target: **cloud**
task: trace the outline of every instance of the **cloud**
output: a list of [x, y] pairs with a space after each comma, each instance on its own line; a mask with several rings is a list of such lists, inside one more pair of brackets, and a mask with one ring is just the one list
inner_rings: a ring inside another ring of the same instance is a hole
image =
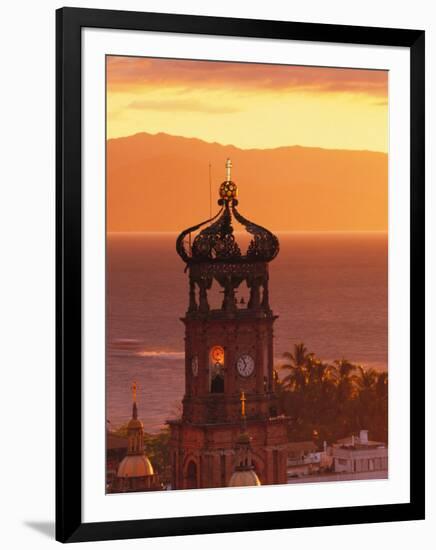
[[194, 87], [198, 89], [210, 89], [261, 90], [340, 93], [357, 93], [387, 98], [388, 71], [364, 69], [317, 67], [248, 63], [164, 59], [131, 57], [109, 56], [107, 60], [108, 89], [123, 89], [134, 86], [143, 87]]
[[138, 100], [131, 102], [128, 106], [128, 108], [142, 110], [164, 111], [175, 112], [173, 111], [186, 112], [197, 112], [213, 114], [227, 114], [239, 112], [239, 109], [234, 108], [208, 104], [198, 101], [179, 99], [172, 99], [170, 100]]

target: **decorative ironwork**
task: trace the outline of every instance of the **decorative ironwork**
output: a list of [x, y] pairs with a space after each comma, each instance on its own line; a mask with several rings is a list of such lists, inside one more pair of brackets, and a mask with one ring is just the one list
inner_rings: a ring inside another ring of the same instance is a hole
[[234, 231], [232, 226], [230, 210], [227, 201], [224, 210], [224, 211], [217, 221], [208, 226], [204, 229], [195, 237], [192, 247], [192, 258], [198, 260], [204, 260], [209, 261], [215, 259], [226, 261], [241, 257], [241, 251], [239, 246], [236, 242], [233, 233]]
[[237, 197], [237, 187], [235, 183], [229, 180], [222, 183], [220, 187], [219, 192], [221, 199], [225, 200], [236, 199]]
[[[247, 219], [238, 211], [237, 186], [230, 178], [231, 160], [226, 159], [227, 179], [220, 185], [218, 205], [222, 207], [215, 216], [183, 231], [179, 236], [176, 243], [176, 250], [189, 269], [189, 299], [188, 314], [193, 315], [203, 315], [209, 313], [208, 292], [215, 279], [223, 290], [222, 311], [233, 315], [241, 309], [238, 305], [235, 292], [244, 280], [251, 293], [246, 308], [253, 313], [270, 315], [268, 284], [268, 263], [276, 257], [279, 251], [279, 242], [276, 236], [267, 229]], [[251, 237], [243, 253], [241, 249], [243, 237], [236, 238], [234, 224], [235, 220]], [[246, 303], [241, 300], [239, 306]]]
[[[234, 199], [224, 200], [219, 201], [223, 206], [216, 216], [184, 231], [179, 235], [176, 245], [177, 252], [187, 264], [205, 262], [209, 263], [234, 262], [270, 262], [276, 257], [279, 251], [279, 242], [276, 236], [267, 229], [246, 219], [236, 208], [238, 201]], [[237, 220], [252, 237], [244, 254], [234, 235], [233, 218]]]
[[269, 262], [273, 260], [277, 255], [279, 251], [279, 242], [277, 237], [271, 232], [265, 228], [248, 220], [239, 213], [236, 207], [235, 201], [233, 201], [231, 209], [232, 209], [232, 213], [237, 221], [242, 224], [253, 237], [247, 249], [246, 255], [251, 261], [256, 260]]

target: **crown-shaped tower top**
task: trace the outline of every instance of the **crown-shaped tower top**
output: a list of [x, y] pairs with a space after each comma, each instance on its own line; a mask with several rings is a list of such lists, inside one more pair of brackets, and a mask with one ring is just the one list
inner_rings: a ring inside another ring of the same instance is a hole
[[[232, 160], [226, 159], [226, 180], [220, 185], [218, 205], [221, 207], [215, 216], [181, 232], [177, 240], [176, 249], [181, 258], [188, 264], [203, 262], [211, 263], [232, 261], [233, 262], [268, 262], [275, 258], [279, 251], [279, 243], [277, 237], [267, 229], [245, 218], [238, 210], [238, 188], [235, 182], [231, 180]], [[247, 239], [243, 236], [249, 233], [248, 246], [243, 244]], [[238, 233], [238, 239], [234, 234]]]
[[[232, 162], [227, 158], [226, 165], [226, 180], [220, 185], [218, 204], [220, 209], [215, 216], [181, 232], [177, 239], [176, 249], [180, 257], [186, 262], [190, 277], [190, 300], [188, 313], [192, 315], [208, 313], [209, 309], [207, 292], [215, 279], [223, 290], [224, 298], [220, 311], [233, 314], [241, 309], [237, 306], [235, 292], [244, 280], [251, 292], [246, 308], [257, 315], [270, 315], [268, 284], [268, 263], [275, 258], [279, 251], [279, 241], [271, 231], [245, 218], [238, 210], [238, 187], [231, 177]], [[197, 303], [196, 290], [197, 286], [199, 290], [199, 299]]]

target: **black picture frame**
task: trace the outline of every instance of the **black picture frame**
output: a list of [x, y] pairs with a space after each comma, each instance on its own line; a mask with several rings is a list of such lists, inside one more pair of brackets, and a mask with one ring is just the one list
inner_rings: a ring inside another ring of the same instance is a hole
[[[56, 178], [57, 183], [56, 338], [57, 351], [56, 414], [56, 539], [62, 542], [72, 542], [244, 531], [316, 526], [385, 522], [424, 519], [425, 450], [424, 407], [424, 173], [424, 117], [425, 103], [424, 68], [425, 32], [420, 30], [348, 26], [293, 22], [70, 8], [61, 8], [56, 13]], [[410, 503], [224, 515], [86, 523], [82, 522], [81, 374], [82, 350], [82, 275], [81, 104], [81, 31], [83, 27], [278, 39], [406, 47], [410, 49], [411, 74], [410, 83], [411, 132], [410, 136], [411, 244], [411, 310], [410, 403], [411, 407], [410, 486]]]

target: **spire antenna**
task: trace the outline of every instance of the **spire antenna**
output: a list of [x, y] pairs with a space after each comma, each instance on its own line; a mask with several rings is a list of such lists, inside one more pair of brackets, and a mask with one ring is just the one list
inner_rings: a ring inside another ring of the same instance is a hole
[[212, 215], [212, 175], [211, 170], [212, 166], [210, 160], [209, 162], [209, 205], [210, 209], [209, 216], [211, 219]]

